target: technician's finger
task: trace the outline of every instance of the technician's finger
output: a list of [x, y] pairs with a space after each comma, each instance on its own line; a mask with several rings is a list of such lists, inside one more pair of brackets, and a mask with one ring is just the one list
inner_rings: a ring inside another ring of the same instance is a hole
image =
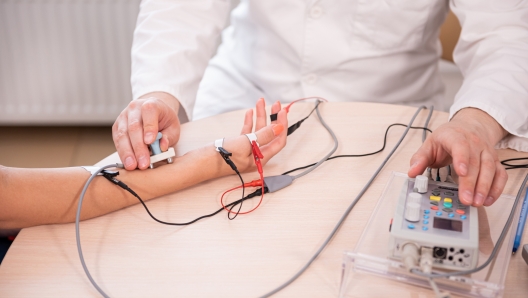
[[129, 112], [128, 117], [128, 133], [131, 145], [138, 164], [138, 169], [146, 169], [150, 163], [150, 156], [147, 145], [144, 143], [143, 134], [143, 127], [141, 117], [141, 109], [134, 109]]
[[[471, 149], [468, 165], [467, 174], [463, 176], [457, 171], [458, 176], [459, 174], [459, 197], [462, 202], [467, 205], [471, 205], [474, 203], [477, 181], [480, 170], [480, 164], [481, 152], [473, 149], [467, 148], [468, 153]], [[457, 161], [453, 155], [453, 161], [456, 170]], [[460, 163], [460, 161], [457, 162]]]
[[129, 140], [127, 128], [127, 120], [126, 116], [122, 116], [120, 115], [114, 124], [112, 128], [112, 135], [114, 143], [121, 161], [124, 165], [126, 170], [134, 170], [137, 166], [137, 162]]
[[147, 99], [141, 106], [141, 113], [143, 126], [144, 142], [146, 144], [152, 144], [155, 140], [159, 129], [158, 125], [159, 121], [159, 115], [160, 111], [157, 105], [155, 100], [151, 99]]
[[165, 129], [161, 130], [162, 135], [163, 135], [161, 140], [160, 141], [160, 148], [163, 152], [168, 150], [169, 145], [170, 146], [174, 146], [178, 141], [180, 136], [180, 127], [179, 122], [174, 123]]
[[265, 101], [262, 97], [257, 101], [256, 108], [256, 117], [255, 130], [259, 130], [266, 126], [267, 124], [266, 114], [265, 107]]
[[434, 153], [432, 149], [430, 141], [426, 141], [411, 158], [410, 163], [411, 165], [408, 171], [408, 177], [414, 178], [418, 175], [422, 175], [426, 168], [432, 164], [434, 159]]
[[493, 182], [489, 193], [487, 198], [484, 202], [484, 206], [489, 206], [491, 205], [499, 198], [503, 191], [505, 186], [508, 179], [508, 175], [505, 169], [499, 161], [497, 159], [496, 164], [496, 170]]
[[241, 134], [247, 134], [252, 132], [253, 124], [253, 110], [251, 109], [247, 111], [246, 112], [244, 118], [244, 123], [241, 132]]
[[483, 150], [480, 156], [480, 169], [478, 175], [477, 182], [475, 186], [475, 192], [473, 200], [473, 206], [477, 207], [482, 206], [484, 202], [487, 198], [489, 194], [494, 178], [496, 171], [496, 166], [494, 158], [487, 150]]

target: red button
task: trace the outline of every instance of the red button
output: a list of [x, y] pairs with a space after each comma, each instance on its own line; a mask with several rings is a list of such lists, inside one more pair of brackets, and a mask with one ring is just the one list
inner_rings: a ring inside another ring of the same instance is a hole
[[462, 214], [460, 215], [465, 214], [465, 211], [460, 209], [459, 209], [455, 211], [457, 212], [455, 213]]
[[437, 206], [431, 206], [431, 209], [433, 210], [437, 210], [440, 208]]

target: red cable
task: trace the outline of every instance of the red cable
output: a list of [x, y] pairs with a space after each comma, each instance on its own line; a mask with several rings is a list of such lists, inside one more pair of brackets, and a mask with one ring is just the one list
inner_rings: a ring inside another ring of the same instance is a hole
[[306, 97], [308, 98], [304, 98], [298, 99], [293, 101], [284, 108], [288, 114], [289, 110], [290, 106], [297, 102], [310, 99], [320, 99], [324, 101], [324, 102], [328, 102], [329, 101], [324, 98], [320, 97]]
[[262, 191], [261, 197], [257, 206], [250, 210], [245, 212], [235, 212], [225, 206], [223, 202], [223, 198], [225, 194], [239, 188], [242, 188], [242, 186], [235, 187], [226, 191], [222, 194], [220, 202], [223, 209], [230, 213], [243, 214], [247, 214], [252, 212], [258, 208], [261, 204], [263, 200], [265, 190], [263, 186], [264, 182], [262, 165], [260, 160], [264, 157], [260, 150], [258, 145], [255, 140], [251, 142], [253, 156], [255, 165], [257, 166], [257, 170], [260, 176], [261, 180], [255, 180], [249, 183], [245, 183], [243, 187], [254, 186], [261, 186], [261, 193]]
[[230, 213], [241, 214], [247, 214], [252, 212], [258, 208], [263, 200], [264, 195], [264, 191], [262, 188], [262, 193], [261, 197], [257, 206], [252, 209], [248, 211], [242, 212], [236, 212], [229, 209], [224, 205], [223, 199], [225, 194], [232, 191], [243, 187], [241, 186], [237, 186], [237, 187], [229, 189], [222, 194], [220, 202], [224, 210], [225, 210]]

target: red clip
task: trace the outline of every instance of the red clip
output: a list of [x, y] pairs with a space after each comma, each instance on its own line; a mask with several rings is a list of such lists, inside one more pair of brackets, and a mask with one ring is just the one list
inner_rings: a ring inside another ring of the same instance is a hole
[[254, 159], [255, 164], [257, 167], [259, 173], [262, 174], [262, 165], [260, 161], [264, 157], [260, 150], [258, 145], [255, 140], [251, 142], [252, 147], [252, 151]]

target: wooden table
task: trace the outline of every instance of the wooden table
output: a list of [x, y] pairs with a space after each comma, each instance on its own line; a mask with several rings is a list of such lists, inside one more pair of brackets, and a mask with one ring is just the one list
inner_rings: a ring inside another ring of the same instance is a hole
[[[225, 212], [185, 227], [166, 226], [153, 222], [140, 204], [80, 224], [85, 259], [96, 281], [111, 297], [254, 297], [262, 295], [280, 285], [300, 269], [319, 247], [345, 210], [405, 130], [401, 126], [390, 130], [386, 150], [377, 155], [359, 158], [342, 158], [326, 162], [310, 174], [297, 180], [289, 187], [278, 192], [266, 195], [262, 206], [253, 213], [228, 220]], [[0, 267], [0, 297], [98, 297], [83, 271], [76, 250], [74, 224], [35, 227], [22, 230]], [[279, 293], [276, 297], [337, 297], [339, 290], [343, 252], [353, 249], [392, 171], [407, 172], [411, 156], [421, 144], [422, 131], [411, 130], [403, 143], [344, 223], [337, 235], [321, 255], [299, 279]], [[339, 148], [335, 154], [361, 154], [381, 149], [385, 127], [395, 122], [407, 124], [417, 108], [370, 103], [329, 103], [321, 105], [322, 115], [338, 136]], [[222, 192], [239, 184], [238, 178], [233, 175], [198, 185], [177, 193], [153, 200], [147, 203], [152, 212], [159, 218], [169, 221], [183, 222], [217, 210]], [[276, 175], [290, 169], [317, 161], [333, 148], [332, 139], [314, 114], [288, 140], [287, 146], [265, 168], [265, 175]], [[243, 111], [236, 111], [182, 125], [181, 139], [176, 148], [178, 155], [213, 141], [219, 137], [237, 135], [242, 127]], [[512, 257], [506, 282], [506, 297], [520, 297], [528, 293], [528, 268], [519, 254]], [[431, 290], [388, 281], [382, 285], [387, 297], [397, 293], [399, 297], [434, 297]], [[525, 174], [525, 170], [512, 170], [504, 193], [515, 195]], [[307, 114], [314, 105], [301, 103], [293, 106], [288, 116], [291, 124]], [[447, 121], [447, 113], [435, 112], [430, 124], [432, 130]], [[500, 150], [499, 159], [522, 156], [523, 154], [509, 150]], [[428, 112], [423, 109], [413, 125], [423, 125]], [[348, 293], [350, 297], [371, 297], [367, 291]], [[115, 153], [98, 164], [118, 161]], [[257, 173], [243, 174], [245, 180], [257, 179]], [[528, 229], [525, 229], [524, 242], [528, 241]]]

